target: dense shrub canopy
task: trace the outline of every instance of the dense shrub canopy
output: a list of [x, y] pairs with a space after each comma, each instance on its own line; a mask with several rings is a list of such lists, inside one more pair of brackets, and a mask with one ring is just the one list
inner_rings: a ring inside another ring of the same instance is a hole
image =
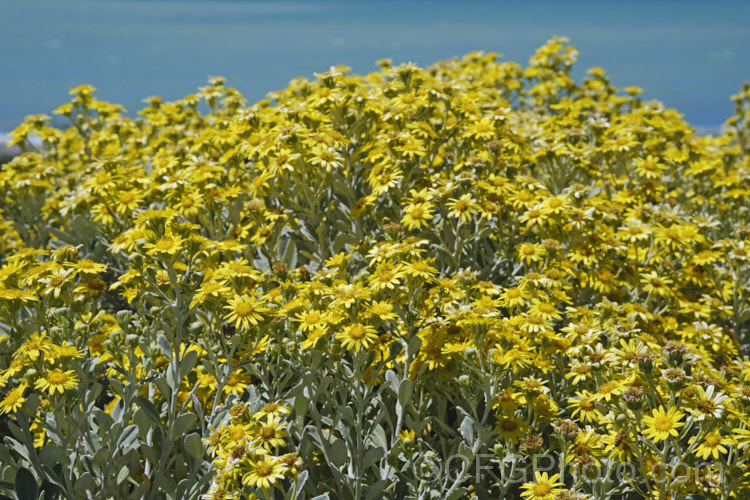
[[362, 77], [337, 66], [311, 80], [301, 78], [250, 107], [221, 77], [178, 102], [152, 97], [134, 120], [121, 107], [98, 100], [87, 84], [71, 90], [72, 101], [53, 112], [71, 120], [68, 129], [52, 128], [48, 116], [30, 116], [11, 136], [28, 150], [0, 170], [0, 432], [0, 491], [79, 498], [313, 498], [463, 498], [673, 498], [691, 493], [722, 499], [748, 492], [750, 361], [743, 355], [750, 333], [748, 196], [750, 192], [748, 128], [749, 89], [736, 96], [737, 112], [719, 136], [698, 136], [676, 111], [639, 98], [640, 88], [616, 89], [599, 67], [578, 83], [569, 74], [578, 53], [562, 39], [552, 39], [524, 67], [481, 51], [428, 68], [380, 61], [381, 71]]

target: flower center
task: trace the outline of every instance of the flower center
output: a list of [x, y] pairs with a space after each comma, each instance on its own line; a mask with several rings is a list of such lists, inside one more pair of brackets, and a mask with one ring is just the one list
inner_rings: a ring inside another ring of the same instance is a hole
[[232, 427], [229, 433], [231, 441], [240, 441], [244, 436], [244, 429], [241, 427]]
[[357, 325], [350, 327], [349, 333], [349, 337], [355, 340], [359, 340], [365, 337], [365, 332], [364, 328], [358, 325]]
[[172, 247], [174, 242], [172, 238], [167, 236], [165, 236], [158, 241], [155, 246], [156, 249], [162, 251], [170, 250]]
[[260, 477], [264, 477], [268, 476], [273, 472], [273, 468], [270, 465], [266, 464], [259, 464], [256, 469], [256, 475]]
[[501, 425], [502, 430], [509, 432], [515, 431], [518, 427], [518, 426], [515, 420], [510, 418], [508, 419], [504, 419], [501, 423], [500, 427]]
[[610, 393], [616, 388], [616, 384], [613, 382], [606, 382], [600, 386], [599, 391], [600, 393], [605, 394]]
[[248, 316], [252, 314], [254, 310], [254, 306], [252, 304], [245, 302], [241, 302], [236, 306], [235, 311], [237, 316], [244, 317]]
[[714, 401], [709, 399], [702, 399], [697, 404], [698, 409], [703, 413], [710, 414], [714, 412], [717, 409]]
[[666, 432], [672, 429], [672, 420], [666, 417], [662, 417], [658, 418], [654, 421], [654, 426], [658, 431], [662, 432]]
[[52, 385], [58, 385], [62, 384], [67, 381], [67, 375], [59, 370], [51, 371], [47, 376], [47, 381]]
[[5, 405], [10, 407], [14, 406], [19, 399], [21, 394], [20, 395], [20, 391], [15, 390], [8, 393], [4, 401]]
[[538, 311], [545, 314], [551, 314], [555, 312], [556, 312], [556, 308], [550, 304], [546, 303], [539, 303], [537, 307]]
[[260, 409], [265, 412], [270, 413], [274, 412], [278, 410], [279, 406], [277, 403], [267, 403]]
[[705, 443], [707, 447], [713, 448], [717, 447], [720, 443], [721, 439], [719, 435], [713, 434], [709, 434], [705, 439]]
[[593, 402], [587, 399], [583, 399], [585, 400], [581, 400], [580, 407], [581, 409], [585, 411], [589, 411], [593, 409], [595, 407], [594, 406]]
[[533, 492], [535, 496], [542, 497], [549, 494], [551, 490], [550, 486], [548, 484], [544, 483], [538, 483], [534, 485]]
[[269, 426], [264, 426], [261, 431], [261, 435], [262, 439], [267, 440], [275, 438], [276, 432], [274, 428]]

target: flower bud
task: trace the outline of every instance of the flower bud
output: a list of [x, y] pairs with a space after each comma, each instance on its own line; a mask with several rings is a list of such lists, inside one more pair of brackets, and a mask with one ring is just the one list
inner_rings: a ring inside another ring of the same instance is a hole
[[641, 408], [644, 391], [642, 387], [634, 386], [625, 390], [622, 395], [623, 400], [625, 401], [628, 408], [632, 410], [638, 410]]
[[668, 341], [664, 348], [666, 355], [667, 363], [671, 366], [679, 366], [683, 363], [685, 355], [688, 351], [688, 347], [681, 343], [673, 341]]
[[51, 316], [58, 321], [60, 321], [64, 318], [65, 318], [69, 317], [70, 313], [70, 308], [68, 307], [61, 307], [55, 309], [51, 311]]
[[662, 371], [662, 378], [667, 382], [668, 386], [671, 391], [676, 392], [681, 390], [684, 384], [684, 380], [686, 375], [683, 369], [677, 368], [669, 368]]
[[649, 354], [644, 355], [637, 356], [638, 362], [639, 370], [645, 374], [643, 375], [650, 376], [653, 372], [653, 364], [654, 356]]
[[630, 417], [625, 413], [620, 413], [615, 417], [615, 421], [619, 426], [624, 427], [630, 422]]
[[38, 370], [35, 368], [28, 368], [24, 374], [24, 376], [25, 380], [30, 384], [35, 381], [38, 377]]
[[120, 310], [115, 314], [115, 318], [117, 323], [121, 328], [125, 328], [129, 323], [132, 317], [131, 311], [125, 310]]

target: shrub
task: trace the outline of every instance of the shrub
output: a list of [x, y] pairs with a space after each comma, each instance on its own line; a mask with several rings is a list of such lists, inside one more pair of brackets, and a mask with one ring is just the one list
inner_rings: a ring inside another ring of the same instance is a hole
[[252, 106], [217, 76], [196, 94], [172, 103], [153, 96], [134, 120], [119, 106], [100, 101], [87, 84], [71, 90], [72, 101], [53, 112], [71, 120], [68, 129], [51, 128], [47, 115], [30, 116], [11, 136], [27, 150], [1, 169], [0, 424], [0, 491], [22, 498], [140, 498], [530, 498], [669, 498], [691, 494], [712, 498], [748, 495], [750, 363], [744, 355], [750, 330], [748, 213], [750, 89], [736, 96], [737, 112], [719, 136], [698, 136], [676, 111], [640, 99], [634, 86], [621, 93], [597, 67], [579, 83], [569, 75], [578, 52], [557, 37], [538, 50], [526, 68], [481, 51], [426, 68], [380, 61], [380, 72], [358, 77], [337, 66], [311, 80], [301, 78]]

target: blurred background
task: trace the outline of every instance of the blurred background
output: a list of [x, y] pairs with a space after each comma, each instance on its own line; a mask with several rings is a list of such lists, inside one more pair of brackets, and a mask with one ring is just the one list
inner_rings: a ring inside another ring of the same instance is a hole
[[730, 95], [737, 93], [750, 73], [750, 1], [661, 0], [610, 1], [417, 1], [399, 0], [357, 1], [139, 0], [0, 0], [0, 132], [10, 131], [28, 114], [47, 113], [69, 99], [68, 89], [84, 82], [96, 86], [98, 98], [125, 105], [131, 115], [143, 106], [142, 98], [158, 94], [168, 100], [180, 98], [206, 84], [208, 75], [224, 75], [251, 103], [284, 86], [293, 78], [327, 70], [331, 65], [346, 64], [359, 74], [376, 70], [375, 60], [388, 57], [397, 63], [413, 62], [423, 66], [475, 50], [494, 51], [525, 65], [534, 50], [554, 35], [568, 36], [581, 55], [574, 75], [579, 79], [590, 66], [603, 66], [616, 86], [642, 86], [646, 99], [658, 99], [683, 113], [691, 124], [703, 130], [716, 130], [733, 111]]

